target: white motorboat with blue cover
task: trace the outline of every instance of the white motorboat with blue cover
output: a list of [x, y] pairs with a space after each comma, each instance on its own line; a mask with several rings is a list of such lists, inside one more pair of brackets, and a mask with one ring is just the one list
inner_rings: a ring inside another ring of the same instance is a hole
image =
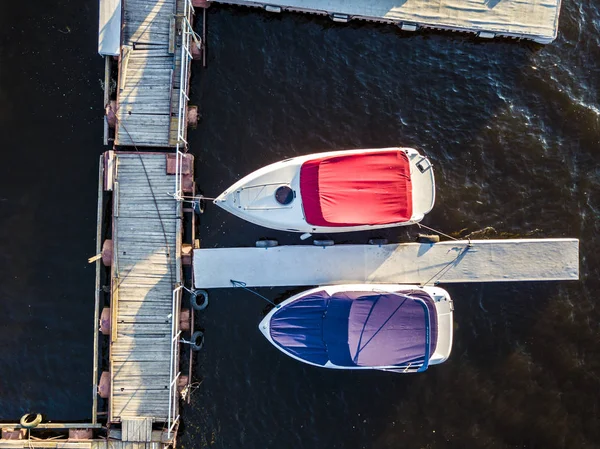
[[292, 358], [314, 366], [339, 369], [373, 369], [403, 373], [425, 371], [428, 366], [444, 362], [450, 356], [453, 334], [453, 304], [448, 292], [438, 287], [386, 284], [348, 284], [319, 287], [297, 294], [272, 309], [259, 325], [259, 329], [274, 346]]
[[296, 157], [272, 164], [253, 172], [234, 184], [214, 200], [216, 205], [247, 221], [272, 229], [306, 233], [326, 233], [356, 231], [414, 224], [420, 221], [432, 209], [435, 199], [435, 186], [433, 169], [427, 158], [410, 148], [385, 148], [377, 149], [335, 151]]

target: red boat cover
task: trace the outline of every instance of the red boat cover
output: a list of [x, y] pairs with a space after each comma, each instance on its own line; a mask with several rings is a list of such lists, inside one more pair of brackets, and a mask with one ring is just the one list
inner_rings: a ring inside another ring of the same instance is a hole
[[405, 152], [397, 150], [384, 150], [377, 152], [369, 152], [338, 156], [330, 156], [308, 161], [302, 165], [300, 173], [300, 191], [306, 220], [310, 225], [335, 227], [388, 224], [408, 221], [412, 215], [412, 190], [409, 161]]

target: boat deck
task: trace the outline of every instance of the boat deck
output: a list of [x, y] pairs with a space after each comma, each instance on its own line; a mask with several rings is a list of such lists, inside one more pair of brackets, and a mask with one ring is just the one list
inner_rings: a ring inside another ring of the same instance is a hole
[[[178, 139], [178, 113], [180, 106], [181, 69], [182, 53], [181, 49], [183, 36], [188, 36], [181, 32], [186, 13], [186, 0], [123, 0], [121, 29], [122, 30], [117, 99], [117, 120], [115, 132], [115, 144], [121, 146], [176, 147]], [[187, 90], [187, 83], [184, 79], [183, 86]], [[187, 91], [184, 100], [187, 108]], [[189, 71], [183, 75], [189, 77]]]
[[179, 261], [181, 243], [181, 208], [170, 194], [175, 190], [175, 176], [167, 174], [167, 155], [163, 153], [128, 153], [116, 152], [114, 164], [113, 199], [113, 236], [112, 285], [110, 363], [111, 383], [109, 405], [109, 422], [123, 422], [123, 433], [133, 434], [125, 424], [136, 418], [146, 418], [150, 421], [137, 422], [140, 426], [152, 426], [152, 422], [165, 422], [177, 415], [177, 397], [172, 404], [170, 382], [179, 363], [178, 343], [172, 346], [173, 335], [179, 330], [178, 305], [173, 293], [181, 278]]
[[556, 38], [561, 0], [375, 0], [371, 1], [353, 0], [269, 0], [269, 2], [238, 0], [214, 0], [215, 2], [260, 7], [273, 11], [284, 10], [329, 15], [336, 21], [343, 22], [353, 19], [392, 23], [400, 25], [403, 29], [414, 30], [418, 27], [477, 33], [484, 37], [502, 36], [528, 39], [544, 44], [552, 42]]
[[484, 282], [570, 280], [579, 279], [578, 239], [517, 239], [512, 240], [472, 240], [470, 246], [468, 241], [449, 241], [433, 244], [406, 243], [382, 245], [336, 245], [327, 247], [300, 245], [266, 248], [222, 248], [194, 250], [194, 275], [196, 288], [222, 288], [233, 287], [231, 280], [244, 282], [248, 287], [317, 285], [355, 283], [403, 283], [416, 284]]

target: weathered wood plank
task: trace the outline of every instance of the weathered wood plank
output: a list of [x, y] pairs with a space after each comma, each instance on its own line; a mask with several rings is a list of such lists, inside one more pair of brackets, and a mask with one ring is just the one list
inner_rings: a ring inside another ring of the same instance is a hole
[[[160, 410], [169, 402], [167, 394], [166, 397], [154, 397], [156, 398], [149, 397], [149, 394], [158, 392], [155, 390], [153, 391], [148, 391], [145, 396], [139, 395], [138, 396], [134, 395], [130, 392], [124, 392], [115, 396], [113, 400], [118, 407], [119, 402], [123, 405], [123, 409], [128, 410], [136, 409], [139, 410]], [[166, 408], [163, 413], [169, 410]], [[141, 417], [145, 415], [137, 415]]]
[[157, 278], [139, 277], [132, 276], [118, 279], [119, 287], [125, 289], [135, 287], [135, 288], [154, 287], [166, 288], [168, 292], [172, 289], [171, 282], [169, 278], [156, 279]]
[[169, 375], [169, 365], [165, 363], [159, 364], [154, 361], [138, 361], [134, 363], [128, 363], [122, 361], [114, 364], [119, 366], [117, 371], [117, 376], [122, 376], [125, 378], [129, 378], [134, 376], [147, 375]]
[[[123, 355], [127, 351], [134, 353], [152, 352], [152, 348], [159, 350], [169, 349], [171, 345], [170, 335], [166, 336], [161, 335], [154, 336], [150, 338], [142, 338], [131, 336], [124, 336], [122, 337], [111, 345], [111, 351], [114, 351], [119, 354]], [[127, 363], [127, 361], [122, 361], [122, 363]]]
[[154, 269], [153, 265], [158, 263], [167, 267], [169, 263], [173, 263], [171, 259], [174, 257], [174, 247], [168, 250], [166, 249], [160, 253], [145, 251], [142, 249], [137, 250], [132, 247], [128, 250], [119, 249], [119, 260], [129, 264], [139, 264], [140, 268], [149, 269]]
[[[122, 299], [127, 303], [134, 303], [134, 301], [159, 303], [163, 302], [172, 301], [172, 290], [170, 280], [169, 278], [163, 278], [158, 283], [152, 282], [145, 283], [137, 281], [142, 280], [148, 281], [148, 278], [125, 278], [120, 280], [123, 284], [119, 287], [124, 287]], [[138, 291], [149, 290], [148, 294], [138, 293]]]
[[143, 96], [150, 96], [154, 95], [159, 97], [163, 92], [168, 91], [168, 86], [140, 85], [134, 89], [130, 89], [126, 92], [122, 90], [120, 93], [119, 104], [126, 99], [130, 97]]
[[137, 138], [133, 139], [126, 137], [122, 137], [117, 134], [115, 140], [115, 145], [119, 147], [131, 146], [146, 147], [153, 148], [170, 147], [174, 147], [175, 143], [171, 144], [171, 139], [167, 137], [162, 136], [158, 138], [152, 139], [147, 139]]
[[144, 76], [157, 76], [162, 75], [169, 76], [174, 68], [172, 67], [168, 67], [140, 65], [132, 66], [130, 65], [128, 69], [127, 76], [128, 79], [133, 79], [138, 78]]
[[131, 138], [125, 135], [118, 134], [117, 132], [115, 140], [115, 145], [123, 147], [126, 146], [149, 147], [157, 147], [164, 146], [169, 147], [169, 139], [163, 136], [159, 136], [155, 138], [147, 138], [139, 137]]
[[[121, 120], [121, 126], [125, 126], [130, 133], [134, 130], [137, 133], [154, 134], [162, 131], [165, 127], [168, 128], [170, 117], [166, 116], [152, 115], [130, 115], [124, 114]], [[153, 127], [150, 129], [143, 129], [146, 127]]]
[[[141, 362], [153, 362], [162, 358], [169, 358], [170, 352], [170, 348], [169, 339], [165, 339], [165, 343], [160, 346], [157, 346], [154, 351], [152, 348], [148, 347], [143, 350], [136, 347], [132, 348], [128, 347], [120, 348], [114, 348], [115, 352], [113, 356], [115, 363], [132, 364], [137, 364]], [[155, 375], [155, 373], [150, 371], [142, 374], [146, 375]]]
[[[119, 307], [118, 314], [118, 320], [128, 322], [150, 322], [172, 323], [172, 309], [166, 307], [164, 308], [151, 307], [146, 304], [144, 307], [134, 308], [127, 308]], [[146, 347], [146, 345], [136, 343], [136, 347]]]
[[179, 58], [174, 62], [172, 57], [153, 57], [151, 58], [146, 58], [140, 59], [134, 58], [129, 61], [129, 65], [132, 70], [138, 70], [142, 68], [159, 69], [165, 70], [168, 69], [173, 69], [173, 67], [177, 67], [179, 63]]
[[162, 405], [165, 401], [168, 402], [168, 388], [167, 391], [164, 387], [160, 389], [148, 389], [140, 388], [137, 392], [133, 391], [120, 391], [122, 390], [115, 391], [114, 399], [118, 402], [127, 400], [127, 396], [131, 398], [129, 404], [134, 406], [147, 405], [155, 406]]
[[126, 220], [128, 221], [119, 223], [118, 232], [124, 232], [127, 234], [134, 232], [143, 232], [145, 228], [147, 232], [163, 234], [173, 234], [176, 232], [177, 227], [180, 223], [180, 219], [172, 219], [169, 217], [163, 217], [160, 221], [158, 218], [154, 219], [147, 219], [143, 221], [133, 218], [123, 217], [123, 221]]
[[123, 303], [118, 305], [123, 311], [130, 310], [142, 310], [150, 308], [154, 308], [158, 311], [165, 312], [171, 312], [171, 307], [172, 295], [168, 288], [163, 290], [164, 291], [154, 290], [145, 294], [143, 288], [130, 287], [125, 290], [125, 295], [121, 295], [120, 299]]
[[[123, 218], [136, 218], [141, 220], [154, 219], [159, 219], [157, 210], [153, 208], [152, 204], [150, 208], [151, 209], [147, 210], [134, 209], [122, 211], [120, 217]], [[160, 209], [160, 214], [164, 217], [169, 212], [164, 209]], [[174, 191], [174, 185], [169, 187], [164, 187], [168, 191]]]
[[139, 419], [130, 419], [122, 421], [122, 440], [130, 442], [144, 442], [152, 440], [152, 419], [144, 418]]
[[[160, 401], [164, 400], [161, 396], [165, 389], [169, 384], [169, 375], [157, 376], [146, 375], [139, 377], [129, 377], [125, 380], [115, 380], [115, 397], [123, 397], [127, 395], [131, 395], [132, 390], [143, 394], [147, 392], [152, 393], [160, 393], [153, 398]], [[166, 394], [168, 400], [168, 391]]]
[[164, 137], [168, 132], [168, 127], [163, 124], [158, 125], [151, 130], [147, 129], [153, 125], [149, 123], [131, 123], [126, 125], [122, 125], [118, 127], [119, 131], [123, 129], [122, 133], [130, 140], [138, 141], [142, 140], [157, 141]]
[[139, 322], [129, 323], [125, 322], [120, 325], [119, 326], [118, 332], [123, 335], [131, 335], [140, 334], [155, 335], [169, 333], [171, 332], [171, 324], [169, 323], [158, 324], [144, 323], [137, 323]]
[[146, 9], [152, 9], [158, 6], [169, 5], [175, 6], [175, 0], [125, 0], [124, 7], [125, 11], [138, 11]]
[[[125, 176], [124, 182], [130, 180], [132, 181], [147, 180], [149, 176], [151, 180], [158, 183], [173, 182], [175, 178], [173, 175], [166, 175], [166, 166], [155, 165], [144, 162], [139, 164], [133, 165], [133, 164], [127, 167], [123, 167], [119, 169], [119, 175], [123, 173]], [[142, 115], [138, 114], [138, 117], [151, 117], [151, 115]], [[121, 180], [121, 175], [118, 179]]]
[[[158, 142], [162, 142], [165, 140], [165, 136], [161, 134], [157, 135], [145, 134], [141, 132], [136, 131], [132, 133], [130, 131], [129, 133], [125, 132], [125, 128], [121, 128], [117, 126], [116, 135], [116, 145], [129, 145], [127, 146], [136, 145], [139, 147], [150, 146], [156, 146]], [[145, 145], [146, 142], [150, 145]]]
[[160, 161], [146, 160], [147, 159], [141, 160], [133, 159], [135, 160], [128, 161], [128, 163], [119, 167], [119, 171], [138, 173], [143, 166], [147, 169], [151, 169], [155, 171], [157, 177], [172, 177], [172, 175], [166, 175], [166, 164], [164, 160]]
[[143, 68], [136, 68], [127, 72], [124, 85], [127, 86], [133, 83], [139, 83], [140, 81], [157, 80], [162, 82], [166, 79], [168, 82], [172, 76], [172, 68], [157, 68], [152, 70]]

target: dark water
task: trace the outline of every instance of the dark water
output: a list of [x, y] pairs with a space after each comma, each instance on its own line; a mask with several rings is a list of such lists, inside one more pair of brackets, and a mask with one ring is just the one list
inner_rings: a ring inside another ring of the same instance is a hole
[[[592, 1], [564, 2], [558, 41], [545, 47], [529, 43], [485, 42], [446, 33], [403, 34], [392, 27], [363, 24], [336, 25], [325, 19], [289, 14], [273, 16], [251, 10], [212, 6], [208, 15], [208, 68], [193, 67], [192, 101], [200, 105], [203, 117], [198, 129], [190, 134], [191, 151], [197, 156], [197, 181], [208, 197], [218, 193], [245, 174], [268, 163], [296, 155], [323, 150], [401, 145], [419, 148], [436, 163], [437, 205], [423, 223], [460, 237], [471, 233], [492, 237], [576, 237], [581, 239], [581, 282], [446, 285], [455, 300], [455, 343], [450, 361], [416, 376], [328, 371], [296, 363], [269, 345], [256, 329], [266, 305], [244, 290], [212, 290], [210, 306], [200, 318], [208, 338], [194, 368], [201, 385], [183, 411], [184, 426], [179, 443], [182, 448], [513, 448], [600, 448], [600, 315], [596, 294], [600, 265], [598, 233], [600, 206], [600, 105], [600, 10]], [[0, 336], [0, 419], [9, 420], [35, 408], [57, 420], [88, 418], [90, 413], [93, 271], [85, 259], [94, 252], [97, 157], [101, 153], [102, 60], [95, 55], [96, 1], [42, 3], [35, 0], [27, 6], [1, 4], [0, 13], [0, 116], [3, 140], [0, 185], [0, 300], [4, 310]], [[202, 246], [250, 246], [260, 237], [275, 237], [282, 243], [298, 243], [297, 236], [261, 229], [211, 207], [202, 218]], [[397, 241], [411, 238], [418, 230], [401, 228], [378, 234]], [[375, 234], [337, 235], [336, 241], [364, 242]], [[259, 289], [266, 296], [278, 299], [290, 293], [282, 289]]]

